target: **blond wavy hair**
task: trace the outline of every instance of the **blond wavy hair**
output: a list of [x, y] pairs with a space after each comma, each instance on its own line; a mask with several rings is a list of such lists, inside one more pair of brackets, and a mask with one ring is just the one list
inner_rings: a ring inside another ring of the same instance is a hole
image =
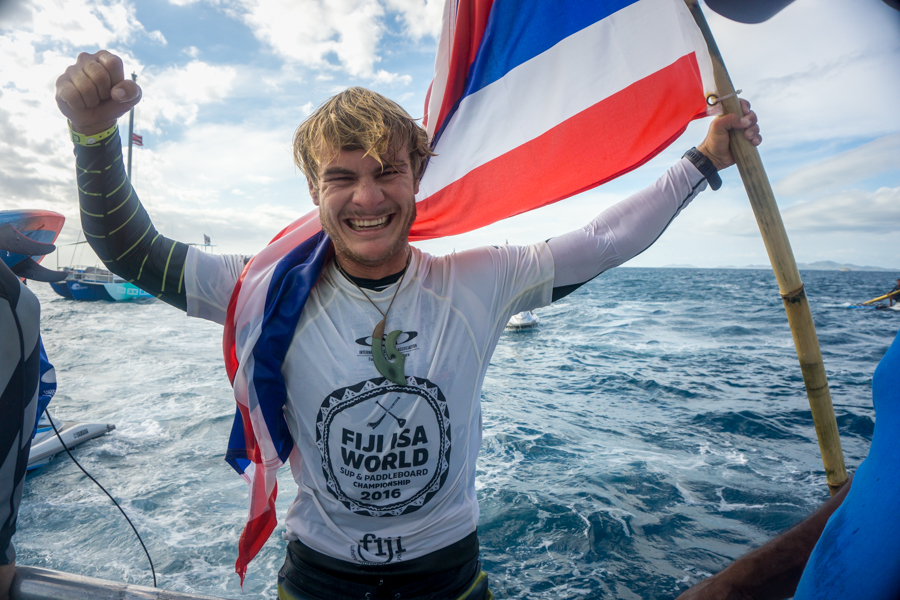
[[409, 151], [411, 169], [415, 180], [420, 180], [429, 157], [434, 155], [430, 148], [425, 130], [397, 103], [373, 91], [359, 87], [352, 87], [332, 97], [315, 110], [296, 130], [293, 140], [293, 151], [295, 163], [306, 176], [313, 187], [318, 187], [320, 167], [332, 160], [340, 150], [363, 150], [374, 158], [383, 166], [391, 162], [398, 152], [405, 148]]

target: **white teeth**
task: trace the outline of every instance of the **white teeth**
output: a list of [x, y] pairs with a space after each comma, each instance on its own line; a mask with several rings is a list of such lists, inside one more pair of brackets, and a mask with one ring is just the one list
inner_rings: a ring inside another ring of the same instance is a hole
[[368, 220], [362, 219], [348, 219], [348, 222], [353, 229], [361, 229], [379, 227], [387, 223], [388, 219], [388, 215], [380, 218]]

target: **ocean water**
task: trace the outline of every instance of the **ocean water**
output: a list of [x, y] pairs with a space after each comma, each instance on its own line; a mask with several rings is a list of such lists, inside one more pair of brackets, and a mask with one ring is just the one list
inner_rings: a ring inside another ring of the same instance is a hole
[[[504, 334], [493, 358], [483, 390], [484, 443], [478, 464], [481, 554], [496, 598], [668, 599], [807, 516], [829, 496], [798, 364], [773, 274], [765, 270], [619, 269], [602, 275], [568, 297], [538, 312], [542, 324], [534, 331]], [[274, 599], [275, 575], [285, 556], [281, 524], [251, 567], [242, 594], [233, 571], [237, 541], [246, 515], [247, 487], [222, 459], [235, 408], [221, 359], [221, 327], [185, 316], [164, 304], [79, 303], [58, 298], [45, 284], [32, 284], [42, 302], [44, 343], [58, 374], [59, 388], [50, 410], [60, 419], [115, 423], [116, 431], [76, 448], [75, 456], [120, 502], [142, 534], [155, 562], [160, 588], [234, 598]], [[20, 563], [151, 586], [147, 561], [130, 528], [108, 499], [63, 455], [28, 477], [15, 540]], [[852, 472], [866, 456], [874, 426], [870, 384], [874, 368], [900, 328], [900, 312], [846, 308], [888, 290], [900, 273], [808, 271], [803, 274], [825, 360], [848, 468]], [[280, 473], [279, 522], [296, 490], [286, 467]]]

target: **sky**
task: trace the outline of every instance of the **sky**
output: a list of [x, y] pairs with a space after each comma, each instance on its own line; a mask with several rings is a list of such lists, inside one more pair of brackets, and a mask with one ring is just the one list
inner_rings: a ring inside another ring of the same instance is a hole
[[[122, 57], [127, 73], [136, 73], [144, 95], [135, 112], [135, 131], [143, 136], [144, 148], [134, 148], [132, 181], [160, 232], [186, 243], [200, 243], [207, 233], [220, 253], [254, 254], [290, 221], [314, 208], [304, 178], [292, 162], [291, 137], [298, 124], [325, 99], [350, 85], [369, 87], [401, 103], [413, 117], [422, 117], [425, 94], [432, 76], [444, 0], [0, 0], [0, 209], [39, 208], [57, 211], [68, 217], [58, 245], [76, 242], [80, 229], [71, 142], [54, 100], [54, 82], [80, 53], [107, 49]], [[797, 0], [763, 25], [742, 25], [705, 11], [733, 81], [759, 115], [763, 141], [760, 150], [798, 262], [832, 261], [900, 270], [900, 13], [878, 0]], [[766, 252], [736, 168], [722, 172], [723, 188], [702, 193], [653, 246], [627, 264], [645, 267], [676, 265], [715, 267], [769, 264]], [[650, 184], [705, 134], [709, 120], [699, 120], [655, 159], [619, 179], [564, 201], [467, 234], [416, 244], [435, 255], [487, 244], [528, 244], [578, 228], [609, 206]], [[84, 245], [60, 247], [59, 264], [95, 264], [95, 256]], [[127, 132], [127, 117], [119, 123]]]

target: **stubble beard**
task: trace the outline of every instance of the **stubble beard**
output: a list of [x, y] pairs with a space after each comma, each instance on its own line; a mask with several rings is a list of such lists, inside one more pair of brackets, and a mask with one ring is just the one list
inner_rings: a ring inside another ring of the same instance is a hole
[[408, 245], [411, 227], [417, 217], [415, 201], [408, 214], [407, 221], [400, 229], [400, 235], [393, 241], [384, 255], [376, 257], [366, 256], [351, 249], [340, 234], [339, 225], [332, 222], [330, 215], [320, 210], [320, 221], [323, 231], [328, 235], [335, 247], [335, 252], [338, 257], [364, 267], [376, 267], [393, 257], [398, 250]]

